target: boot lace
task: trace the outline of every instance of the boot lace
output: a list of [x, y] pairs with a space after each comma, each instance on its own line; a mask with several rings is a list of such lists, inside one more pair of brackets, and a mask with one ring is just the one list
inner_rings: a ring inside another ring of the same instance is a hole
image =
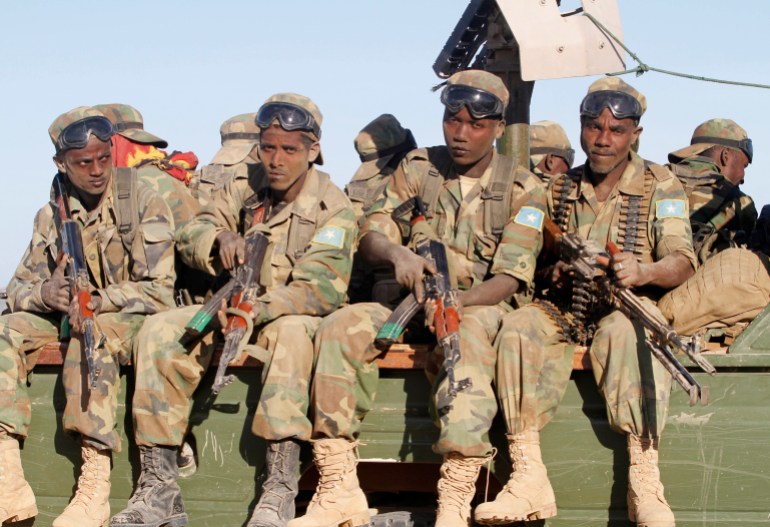
[[99, 453], [95, 450], [89, 449], [85, 449], [83, 455], [83, 462], [80, 475], [78, 479], [76, 492], [69, 506], [74, 507], [80, 506], [85, 509], [99, 496], [98, 482], [100, 478], [99, 461]]
[[475, 491], [475, 483], [481, 467], [487, 458], [463, 457], [451, 453], [442, 466], [441, 475], [438, 484], [438, 505], [439, 511], [448, 511], [452, 510], [460, 514], [464, 514], [464, 510], [468, 507]]

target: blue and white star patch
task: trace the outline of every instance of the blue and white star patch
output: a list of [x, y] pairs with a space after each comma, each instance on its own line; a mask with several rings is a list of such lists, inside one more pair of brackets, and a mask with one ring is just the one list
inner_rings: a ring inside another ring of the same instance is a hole
[[540, 232], [542, 229], [544, 218], [544, 213], [542, 210], [532, 207], [526, 206], [521, 208], [514, 219], [514, 222], [524, 226], [530, 227], [535, 229]]
[[315, 243], [332, 246], [338, 248], [343, 248], [345, 240], [345, 232], [342, 228], [327, 226], [318, 231], [310, 243]]
[[660, 219], [671, 218], [686, 218], [686, 205], [684, 200], [680, 199], [666, 199], [656, 202], [656, 218]]

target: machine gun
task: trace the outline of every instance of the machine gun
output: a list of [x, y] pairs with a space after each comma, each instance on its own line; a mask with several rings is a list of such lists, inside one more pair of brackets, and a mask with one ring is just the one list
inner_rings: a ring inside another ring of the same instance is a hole
[[224, 286], [218, 290], [196, 314], [185, 327], [187, 339], [198, 337], [206, 331], [210, 322], [220, 309], [223, 301], [228, 301], [229, 305], [226, 328], [224, 328], [225, 340], [211, 393], [216, 397], [222, 388], [233, 381], [234, 375], [225, 375], [226, 367], [237, 358], [239, 351], [248, 340], [253, 330], [253, 304], [262, 292], [262, 287], [259, 283], [260, 273], [269, 243], [268, 237], [257, 229], [246, 235], [246, 243], [244, 263], [238, 267], [233, 278]]
[[[449, 384], [448, 393], [450, 398], [456, 397], [457, 393], [473, 385], [470, 378], [456, 380], [454, 369], [461, 356], [459, 333], [459, 314], [457, 308], [457, 292], [452, 288], [445, 245], [427, 236], [416, 241], [415, 246], [416, 253], [432, 263], [437, 270], [436, 274], [425, 274], [424, 279], [425, 294], [422, 302], [418, 302], [414, 294], [410, 293], [391, 314], [375, 338], [375, 347], [384, 351], [399, 338], [408, 323], [427, 301], [433, 302], [435, 306], [434, 316], [432, 322], [437, 340], [444, 352], [444, 366]], [[412, 212], [411, 223], [413, 227], [425, 221], [425, 210], [421, 198], [417, 196], [411, 200]], [[445, 413], [450, 408], [443, 408], [439, 410]], [[409, 209], [398, 208], [403, 212]]]
[[579, 235], [564, 233], [549, 219], [546, 223], [546, 236], [554, 238], [558, 245], [560, 259], [569, 265], [571, 270], [581, 277], [597, 285], [600, 298], [609, 305], [619, 310], [632, 319], [640, 323], [650, 334], [648, 341], [649, 348], [654, 356], [690, 396], [690, 406], [694, 406], [699, 399], [703, 405], [708, 404], [709, 395], [707, 387], [701, 387], [673, 353], [672, 348], [684, 353], [707, 374], [714, 375], [717, 370], [701, 355], [697, 340], [693, 339], [686, 341], [655, 313], [649, 310], [638, 296], [625, 287], [618, 286], [613, 280], [609, 254], [616, 254], [621, 251], [614, 243], [608, 242], [607, 253], [591, 241], [582, 239]]
[[95, 352], [94, 319], [94, 313], [88, 306], [91, 300], [90, 285], [88, 270], [86, 266], [81, 232], [79, 226], [72, 218], [69, 206], [69, 199], [65, 186], [65, 175], [60, 172], [54, 176], [53, 183], [54, 200], [57, 206], [62, 244], [62, 252], [60, 257], [67, 258], [71, 285], [71, 299], [77, 298], [81, 323], [81, 328], [80, 332], [83, 339], [83, 350], [87, 365], [90, 389], [94, 389], [100, 372], [96, 368], [94, 356]]

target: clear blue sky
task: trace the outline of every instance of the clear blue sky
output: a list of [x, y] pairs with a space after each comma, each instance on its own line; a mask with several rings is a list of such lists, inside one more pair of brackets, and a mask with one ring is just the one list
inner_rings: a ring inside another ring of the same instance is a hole
[[[441, 144], [441, 105], [430, 87], [439, 82], [430, 68], [467, 4], [467, 0], [315, 1], [284, 0], [280, 2], [216, 1], [48, 2], [29, 0], [4, 3], [0, 50], [0, 116], [3, 189], [0, 193], [0, 236], [4, 249], [0, 267], [0, 287], [8, 282], [29, 241], [34, 214], [47, 199], [54, 168], [47, 128], [57, 115], [76, 106], [118, 102], [131, 104], [143, 113], [147, 130], [168, 140], [170, 150], [194, 151], [205, 164], [219, 148], [219, 125], [233, 115], [256, 110], [273, 92], [292, 91], [312, 97], [324, 114], [322, 146], [326, 163], [324, 167], [340, 186], [348, 181], [359, 163], [352, 145], [357, 131], [380, 113], [392, 113], [411, 129], [420, 145]], [[626, 44], [651, 66], [706, 76], [770, 84], [770, 60], [766, 49], [770, 4], [761, 0], [733, 2], [709, 0], [619, 0]], [[668, 152], [688, 144], [694, 127], [712, 117], [732, 118], [747, 129], [755, 144], [755, 163], [748, 168], [744, 190], [753, 196], [759, 207], [770, 202], [770, 132], [765, 124], [770, 90], [728, 86], [674, 78], [651, 72], [639, 77], [624, 77], [648, 97], [640, 154], [653, 161], [664, 162]], [[531, 112], [532, 120], [551, 119], [562, 123], [578, 152], [577, 163], [584, 160], [578, 141], [578, 105], [593, 77], [536, 82]], [[563, 8], [577, 7], [578, 0], [564, 0]]]

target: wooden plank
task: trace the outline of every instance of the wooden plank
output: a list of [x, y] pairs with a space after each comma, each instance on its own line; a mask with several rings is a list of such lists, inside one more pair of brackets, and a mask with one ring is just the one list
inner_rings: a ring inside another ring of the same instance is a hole
[[[423, 370], [426, 364], [430, 346], [426, 344], [411, 345], [407, 344], [393, 344], [387, 353], [377, 359], [377, 363], [380, 369], [403, 370]], [[66, 341], [49, 343], [43, 348], [36, 364], [43, 366], [53, 366], [62, 365], [66, 349]], [[573, 370], [590, 370], [591, 366], [586, 347], [574, 347]], [[243, 353], [242, 356], [229, 367], [258, 368], [262, 366], [257, 360]], [[213, 360], [212, 365], [218, 364], [219, 355], [221, 350], [217, 350]]]

